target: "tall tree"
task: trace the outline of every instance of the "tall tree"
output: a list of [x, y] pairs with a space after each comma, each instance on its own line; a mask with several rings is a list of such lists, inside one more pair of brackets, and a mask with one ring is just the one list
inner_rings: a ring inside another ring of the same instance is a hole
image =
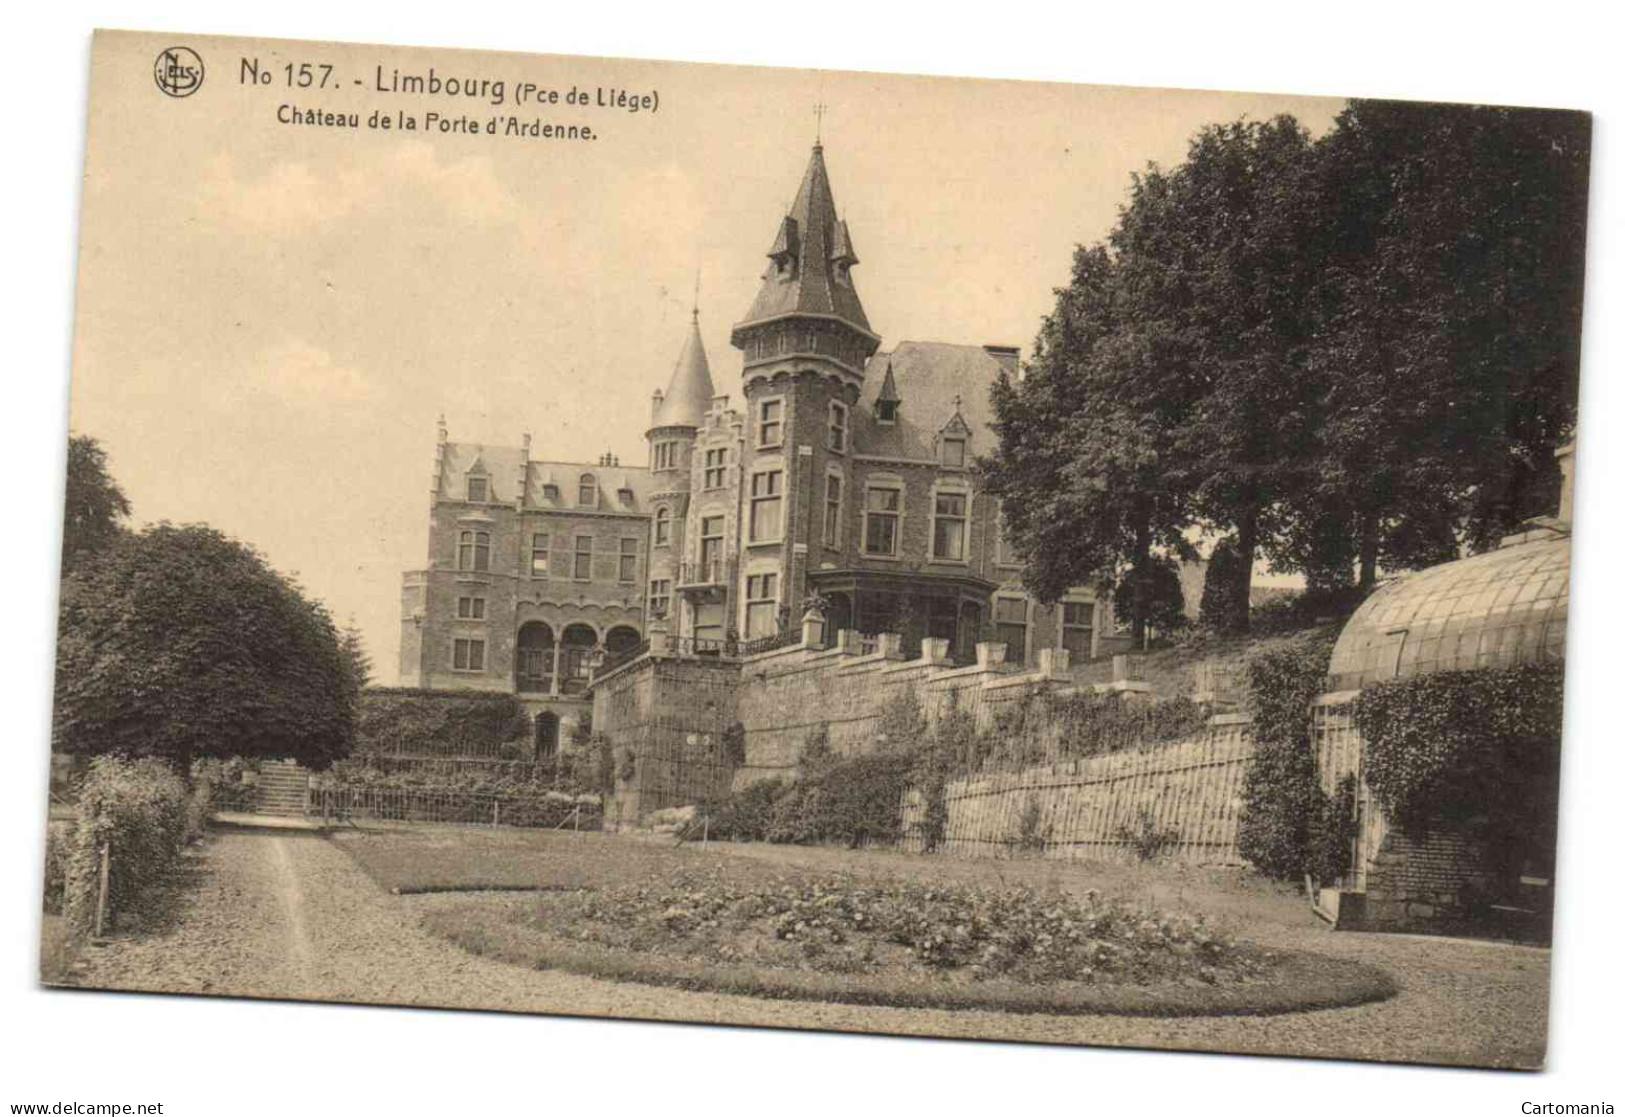
[[106, 454], [96, 438], [86, 435], [70, 435], [67, 460], [63, 537], [62, 568], [65, 575], [77, 567], [85, 555], [106, 549], [120, 536], [123, 522], [130, 514], [131, 507], [124, 493], [108, 471]]
[[84, 564], [64, 581], [60, 607], [53, 747], [72, 754], [120, 753], [163, 757], [184, 772], [198, 756], [291, 757], [318, 769], [349, 753], [354, 738], [356, 703], [353, 669], [324, 606], [307, 599], [296, 584], [271, 569], [255, 551], [206, 526], [161, 524], [119, 539], [93, 563]]
[[1159, 550], [1189, 551], [1181, 533], [1188, 521], [1183, 495], [1170, 482], [1162, 459], [1180, 400], [1173, 383], [1152, 374], [1166, 342], [1155, 327], [1141, 330], [1118, 262], [1104, 245], [1077, 249], [1070, 286], [1057, 292], [1056, 310], [1045, 319], [1034, 347], [1034, 356], [1019, 383], [1002, 377], [992, 391], [998, 452], [980, 463], [990, 492], [1001, 500], [1006, 538], [1025, 561], [1025, 582], [1040, 600], [1054, 602], [1071, 586], [1117, 587], [1119, 614], [1131, 618], [1139, 638], [1157, 610], [1156, 563]]
[[1243, 121], [1204, 128], [1192, 142], [1185, 162], [1171, 174], [1167, 200], [1142, 230], [1126, 229], [1123, 258], [1137, 271], [1178, 276], [1177, 298], [1164, 298], [1158, 311], [1182, 341], [1183, 375], [1193, 383], [1192, 404], [1174, 435], [1174, 454], [1199, 515], [1212, 527], [1233, 534], [1237, 584], [1227, 628], [1246, 630], [1250, 582], [1256, 558], [1280, 541], [1274, 510], [1308, 485], [1314, 474], [1313, 443], [1321, 404], [1318, 387], [1307, 373], [1322, 253], [1318, 229], [1318, 185], [1310, 137], [1292, 117], [1282, 116], [1266, 122]]
[[1316, 504], [1342, 504], [1352, 518], [1360, 585], [1370, 588], [1378, 568], [1403, 569], [1455, 557], [1457, 534], [1476, 549], [1490, 545], [1524, 518], [1551, 510], [1560, 478], [1551, 453], [1572, 431], [1576, 408], [1590, 121], [1585, 114], [1491, 107], [1352, 101], [1320, 145], [1320, 174], [1327, 245], [1323, 319], [1311, 363], [1327, 391]]

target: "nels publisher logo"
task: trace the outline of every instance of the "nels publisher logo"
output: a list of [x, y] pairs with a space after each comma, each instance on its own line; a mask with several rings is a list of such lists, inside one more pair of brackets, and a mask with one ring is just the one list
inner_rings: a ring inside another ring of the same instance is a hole
[[180, 98], [189, 96], [200, 88], [204, 77], [204, 66], [199, 54], [187, 47], [172, 47], [163, 51], [158, 55], [154, 65], [154, 78], [159, 89], [168, 96]]

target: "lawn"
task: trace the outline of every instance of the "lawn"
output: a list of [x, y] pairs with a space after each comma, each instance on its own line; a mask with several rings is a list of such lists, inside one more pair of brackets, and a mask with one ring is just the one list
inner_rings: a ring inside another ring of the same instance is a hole
[[1158, 873], [1153, 884], [1129, 867], [1086, 866], [1033, 859], [990, 862], [849, 850], [756, 845], [674, 846], [597, 834], [575, 836], [527, 831], [390, 830], [335, 838], [382, 887], [400, 893], [537, 891], [531, 900], [472, 895], [427, 914], [425, 928], [476, 954], [531, 968], [556, 969], [639, 983], [790, 999], [916, 1007], [991, 1008], [1028, 1012], [1175, 1016], [1275, 1013], [1366, 1002], [1391, 996], [1396, 987], [1380, 970], [1357, 962], [1258, 947], [1232, 933], [1243, 911], [1256, 920], [1261, 906], [1283, 921], [1309, 918], [1289, 896], [1228, 873]]

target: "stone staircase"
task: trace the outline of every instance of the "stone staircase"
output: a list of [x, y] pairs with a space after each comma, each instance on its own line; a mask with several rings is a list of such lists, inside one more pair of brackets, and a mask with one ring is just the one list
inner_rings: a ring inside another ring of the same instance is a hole
[[280, 817], [302, 818], [305, 812], [309, 775], [302, 767], [279, 763], [267, 763], [262, 766], [256, 782], [255, 813]]

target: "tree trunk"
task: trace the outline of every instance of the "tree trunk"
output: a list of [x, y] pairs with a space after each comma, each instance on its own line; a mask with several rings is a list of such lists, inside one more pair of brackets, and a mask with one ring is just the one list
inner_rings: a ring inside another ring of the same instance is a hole
[[1133, 610], [1133, 637], [1136, 647], [1143, 649], [1146, 642], [1147, 616], [1150, 605], [1150, 548], [1151, 544], [1150, 509], [1143, 499], [1137, 503], [1135, 511], [1135, 538], [1131, 579], [1131, 606]]
[[1360, 527], [1361, 535], [1360, 540], [1358, 586], [1363, 594], [1368, 594], [1374, 586], [1376, 574], [1379, 540], [1378, 523], [1379, 515], [1373, 510], [1365, 513], [1361, 516]]
[[1251, 579], [1257, 548], [1257, 531], [1258, 511], [1253, 504], [1239, 518], [1236, 544], [1237, 562], [1235, 597], [1230, 629], [1238, 634], [1250, 631], [1250, 597]]

